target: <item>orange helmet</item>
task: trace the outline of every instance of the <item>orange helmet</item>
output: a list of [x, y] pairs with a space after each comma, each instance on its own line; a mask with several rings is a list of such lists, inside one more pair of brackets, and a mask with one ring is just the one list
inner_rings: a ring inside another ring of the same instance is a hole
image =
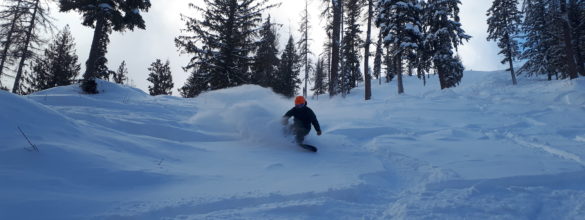
[[295, 105], [305, 104], [306, 102], [305, 98], [302, 96], [297, 96], [295, 99]]

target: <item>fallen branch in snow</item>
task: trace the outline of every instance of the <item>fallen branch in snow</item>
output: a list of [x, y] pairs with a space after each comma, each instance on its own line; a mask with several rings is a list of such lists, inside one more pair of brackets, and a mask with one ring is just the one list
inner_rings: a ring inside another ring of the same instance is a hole
[[25, 134], [19, 126], [17, 126], [18, 129], [28, 142], [31, 145], [32, 149], [32, 150], [28, 148], [25, 148], [26, 150], [39, 152], [39, 149], [35, 146], [37, 145], [32, 144], [32, 142], [30, 140]]

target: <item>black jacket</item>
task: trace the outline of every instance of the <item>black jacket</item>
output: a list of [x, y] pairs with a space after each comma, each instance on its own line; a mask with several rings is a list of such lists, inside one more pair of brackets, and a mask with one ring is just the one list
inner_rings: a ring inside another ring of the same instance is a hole
[[299, 108], [295, 107], [294, 107], [290, 110], [283, 116], [287, 118], [294, 117], [294, 124], [295, 126], [299, 126], [306, 129], [310, 132], [312, 123], [315, 128], [315, 130], [319, 132], [321, 131], [320, 126], [315, 114], [314, 113], [310, 108], [305, 105], [305, 106]]

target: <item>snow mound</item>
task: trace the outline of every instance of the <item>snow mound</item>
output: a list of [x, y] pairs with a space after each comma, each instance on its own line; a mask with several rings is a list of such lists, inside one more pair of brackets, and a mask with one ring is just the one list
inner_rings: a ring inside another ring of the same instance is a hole
[[[99, 93], [91, 96], [100, 98], [105, 99], [109, 99], [132, 98], [130, 99], [139, 98], [144, 98], [150, 96], [142, 90], [125, 85], [118, 84], [111, 82], [99, 79], [96, 80], [97, 85], [97, 89]], [[49, 89], [34, 93], [31, 95], [41, 96], [46, 95], [55, 96], [74, 95], [78, 95], [82, 94], [81, 87], [80, 89], [79, 84], [73, 84], [73, 85], [57, 87]]]
[[21, 135], [17, 128], [21, 128], [24, 132], [39, 133], [48, 133], [64, 135], [63, 130], [68, 130], [75, 131], [77, 127], [74, 122], [67, 117], [57, 111], [28, 98], [19, 96], [5, 91], [0, 91], [0, 103], [2, 103], [2, 107], [0, 109], [0, 140], [12, 140]]

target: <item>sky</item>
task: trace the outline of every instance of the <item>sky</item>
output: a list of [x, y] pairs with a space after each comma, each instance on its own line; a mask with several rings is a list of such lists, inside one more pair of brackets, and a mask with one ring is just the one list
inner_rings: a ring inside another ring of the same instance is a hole
[[[190, 56], [186, 54], [180, 55], [174, 43], [175, 37], [182, 35], [181, 31], [185, 26], [180, 15], [195, 16], [196, 11], [188, 7], [189, 3], [201, 4], [203, 0], [151, 0], [152, 6], [150, 11], [141, 13], [146, 22], [146, 30], [138, 29], [132, 32], [114, 33], [110, 36], [110, 43], [106, 57], [109, 61], [108, 65], [112, 70], [116, 70], [122, 61], [126, 61], [132, 85], [148, 92], [148, 66], [157, 59], [169, 60], [171, 64], [174, 83], [173, 95], [178, 95], [177, 89], [183, 86], [189, 74], [181, 68], [188, 63]], [[506, 68], [499, 62], [501, 58], [497, 55], [498, 51], [495, 43], [486, 41], [487, 34], [486, 13], [492, 1], [488, 0], [461, 0], [461, 19], [464, 30], [474, 38], [459, 48], [459, 53], [467, 70], [500, 70]], [[69, 25], [76, 42], [77, 53], [83, 70], [88, 56], [93, 34], [93, 29], [81, 25], [81, 15], [75, 12], [65, 13], [58, 12], [58, 8], [53, 5], [52, 14], [55, 19], [55, 25], [59, 29]], [[289, 35], [298, 36], [298, 27], [300, 16], [304, 6], [304, 1], [298, 0], [280, 0], [281, 6], [268, 11], [275, 22], [282, 25], [279, 31], [281, 51], [288, 39]], [[310, 0], [311, 27], [310, 36], [313, 40], [311, 47], [314, 54], [320, 54], [323, 42], [326, 38], [323, 29], [324, 22], [319, 17], [322, 0]]]

